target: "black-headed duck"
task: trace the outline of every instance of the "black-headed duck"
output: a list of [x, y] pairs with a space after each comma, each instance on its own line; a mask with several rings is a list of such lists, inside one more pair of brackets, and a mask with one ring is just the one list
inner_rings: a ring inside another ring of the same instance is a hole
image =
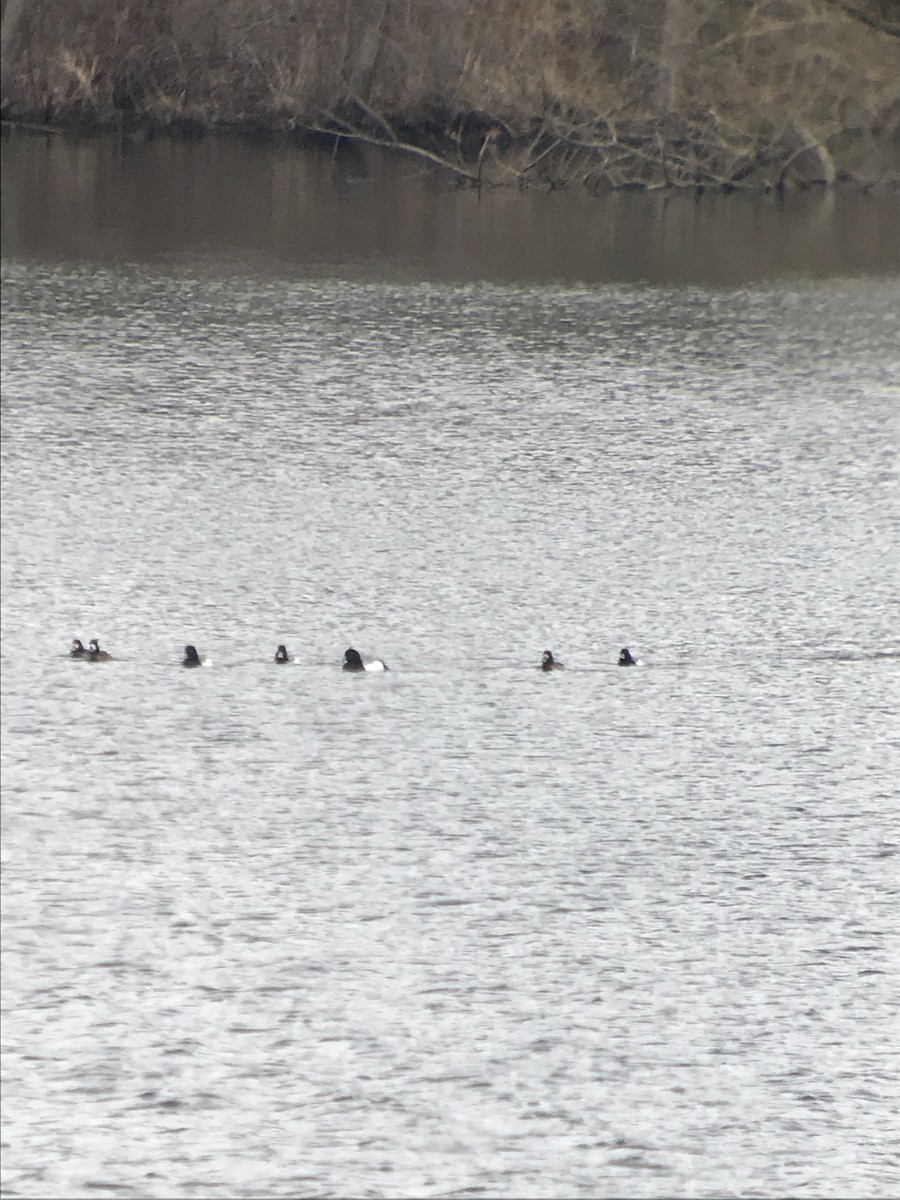
[[378, 671], [384, 671], [388, 670], [387, 664], [380, 660], [373, 660], [368, 662], [364, 662], [361, 655], [356, 649], [348, 648], [345, 653], [342, 669], [349, 672]]
[[542, 657], [541, 665], [541, 669], [546, 672], [559, 669], [564, 669], [564, 664], [555, 659], [551, 650], [545, 650]]
[[91, 662], [110, 661], [113, 656], [100, 648], [98, 639], [92, 639], [89, 643], [88, 649], [85, 655], [86, 659]]
[[182, 662], [182, 667], [202, 667], [202, 663], [195, 646], [189, 644], [185, 646], [184, 650], [185, 656]]

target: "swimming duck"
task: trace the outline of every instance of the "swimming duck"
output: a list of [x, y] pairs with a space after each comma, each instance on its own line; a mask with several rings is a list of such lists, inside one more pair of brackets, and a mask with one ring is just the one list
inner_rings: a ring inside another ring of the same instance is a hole
[[185, 656], [182, 662], [182, 667], [200, 667], [203, 665], [195, 647], [189, 644], [185, 646]]
[[70, 651], [70, 657], [77, 658], [83, 658], [87, 653], [80, 639], [76, 638], [72, 640], [72, 647]]
[[627, 647], [621, 649], [618, 661], [618, 666], [627, 666], [638, 665], [638, 661], [632, 655], [629, 649]]
[[282, 664], [290, 662], [291, 660], [284, 644], [280, 644], [277, 648], [274, 660], [277, 663]]
[[112, 659], [112, 655], [105, 651], [100, 649], [99, 643], [97, 639], [92, 639], [89, 643], [88, 651], [84, 653], [86, 658], [90, 662], [108, 661]]
[[374, 660], [364, 663], [360, 653], [356, 650], [352, 648], [348, 648], [345, 653], [342, 670], [351, 672], [374, 671], [385, 671], [389, 669], [383, 661], [379, 660]]
[[548, 672], [557, 669], [564, 669], [564, 664], [554, 658], [552, 651], [545, 650], [542, 657], [541, 668], [543, 671]]

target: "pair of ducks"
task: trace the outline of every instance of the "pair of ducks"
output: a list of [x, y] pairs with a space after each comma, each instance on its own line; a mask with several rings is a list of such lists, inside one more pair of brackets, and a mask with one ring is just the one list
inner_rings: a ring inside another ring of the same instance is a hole
[[100, 648], [98, 639], [94, 639], [90, 640], [87, 650], [80, 639], [74, 638], [71, 646], [70, 657], [80, 659], [91, 662], [108, 661], [113, 657], [106, 651]]
[[[542, 671], [550, 671], [558, 669], [564, 669], [564, 664], [554, 658], [552, 651], [546, 649], [542, 656], [541, 667]], [[620, 652], [618, 663], [619, 666], [629, 666], [638, 665], [638, 661], [632, 655], [628, 647], [624, 647]]]
[[[364, 661], [360, 653], [355, 648], [348, 648], [345, 652], [342, 670], [350, 672], [379, 671], [385, 671], [389, 670], [388, 666], [381, 660]], [[285, 663], [291, 660], [284, 645], [279, 645], [275, 657], [275, 663]]]
[[[390, 668], [381, 660], [373, 660], [365, 662], [359, 652], [353, 648], [348, 648], [345, 652], [342, 670], [352, 672], [375, 671], [386, 671]], [[280, 644], [277, 648], [274, 661], [280, 664], [288, 663], [292, 660], [283, 644]]]

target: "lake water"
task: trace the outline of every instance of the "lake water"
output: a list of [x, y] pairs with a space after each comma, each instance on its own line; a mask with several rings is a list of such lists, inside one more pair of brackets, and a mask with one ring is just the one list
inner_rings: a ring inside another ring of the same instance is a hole
[[[3, 1187], [8, 1196], [896, 1196], [900, 1175], [898, 939], [900, 270], [893, 199], [799, 197], [779, 209], [770, 201], [461, 193], [411, 167], [214, 143], [174, 147], [14, 139], [5, 148], [2, 498], [3, 1042]], [[347, 646], [386, 659], [390, 672], [357, 676], [339, 670]], [[67, 658], [71, 637], [99, 638], [115, 661], [94, 665]], [[211, 661], [203, 671], [179, 667], [187, 641]], [[283, 668], [271, 661], [280, 641], [297, 657]], [[550, 647], [567, 670], [536, 669]], [[627, 644], [643, 665], [615, 666]]]

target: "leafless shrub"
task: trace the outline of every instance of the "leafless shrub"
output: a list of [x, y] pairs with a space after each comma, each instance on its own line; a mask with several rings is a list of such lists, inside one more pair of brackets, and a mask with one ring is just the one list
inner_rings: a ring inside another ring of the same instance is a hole
[[665, 187], [775, 187], [855, 176], [868, 179], [894, 171], [900, 138], [900, 30], [892, 0], [618, 0], [33, 0], [30, 6], [7, 3], [18, 19], [4, 33], [4, 117], [113, 126], [125, 119], [160, 124], [298, 130], [392, 146], [440, 163], [472, 183]]

